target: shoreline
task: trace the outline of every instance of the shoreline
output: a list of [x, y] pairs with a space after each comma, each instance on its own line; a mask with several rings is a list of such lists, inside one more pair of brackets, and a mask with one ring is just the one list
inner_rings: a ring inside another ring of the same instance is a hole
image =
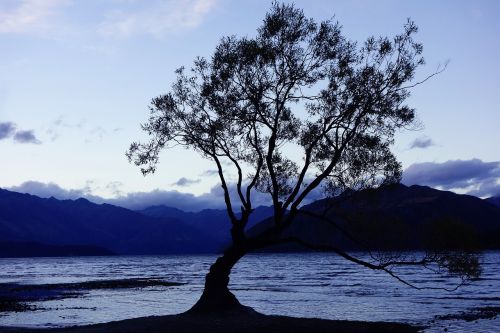
[[201, 314], [183, 313], [175, 315], [145, 317], [84, 326], [77, 326], [57, 328], [42, 328], [0, 327], [0, 333], [104, 333], [122, 333], [143, 332], [172, 333], [177, 332], [182, 333], [209, 332], [268, 333], [289, 333], [293, 332], [302, 333], [308, 333], [312, 332], [319, 333], [328, 332], [357, 333], [383, 333], [387, 332], [400, 333], [417, 333], [425, 327], [402, 323], [388, 322], [375, 322], [332, 320], [311, 318], [303, 318], [261, 314], [256, 312], [246, 313], [239, 313], [226, 312], [214, 314]]

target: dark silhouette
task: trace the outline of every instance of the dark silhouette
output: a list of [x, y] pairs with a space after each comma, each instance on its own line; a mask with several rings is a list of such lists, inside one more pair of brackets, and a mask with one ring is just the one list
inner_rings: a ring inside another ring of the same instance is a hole
[[[389, 149], [396, 130], [415, 125], [415, 110], [405, 104], [412, 88], [438, 73], [434, 73], [421, 81], [414, 81], [415, 70], [425, 62], [421, 56], [423, 46], [412, 39], [418, 28], [409, 20], [402, 33], [392, 38], [368, 38], [361, 46], [342, 36], [340, 24], [329, 21], [316, 23], [292, 5], [274, 3], [254, 38], [223, 37], [210, 59], [196, 58], [190, 72], [181, 67], [176, 71], [177, 78], [169, 93], [152, 99], [150, 120], [141, 127], [152, 137], [148, 143], [133, 143], [126, 155], [146, 174], [154, 172], [162, 149], [177, 145], [192, 149], [213, 162], [217, 168], [231, 225], [232, 242], [211, 267], [206, 277], [204, 293], [191, 311], [202, 312], [243, 308], [228, 288], [229, 276], [234, 265], [247, 253], [282, 243], [296, 243], [308, 248], [335, 252], [346, 259], [372, 269], [382, 270], [405, 282], [394, 273], [394, 268], [401, 265], [435, 265], [467, 278], [479, 275], [478, 257], [472, 253], [440, 251], [430, 253], [420, 259], [410, 260], [403, 256], [389, 255], [373, 256], [373, 261], [364, 261], [331, 244], [310, 244], [299, 236], [283, 237], [284, 233], [298, 216], [305, 212], [299, 208], [314, 191], [322, 188], [327, 196], [347, 195], [352, 191], [396, 183], [401, 179], [401, 167]], [[255, 234], [249, 234], [245, 228], [253, 211], [252, 196], [254, 189], [268, 194], [274, 210], [272, 225]], [[232, 169], [237, 175], [235, 190], [231, 191], [228, 176]], [[240, 215], [234, 210], [239, 207]]]

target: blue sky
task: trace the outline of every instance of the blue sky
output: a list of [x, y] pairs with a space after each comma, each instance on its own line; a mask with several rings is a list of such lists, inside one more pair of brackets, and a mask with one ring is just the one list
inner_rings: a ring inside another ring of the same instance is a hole
[[[167, 91], [174, 77], [174, 70], [182, 65], [189, 66], [195, 56], [210, 56], [218, 40], [225, 35], [253, 35], [272, 1], [186, 0], [145, 1], [131, 0], [0, 0], [0, 187], [47, 196], [127, 199], [154, 198], [153, 203], [188, 197], [203, 201], [207, 207], [217, 195], [217, 177], [209, 176], [212, 165], [189, 151], [177, 149], [164, 152], [157, 173], [144, 178], [137, 168], [127, 162], [124, 153], [131, 141], [145, 139], [138, 125], [147, 119], [149, 99]], [[333, 17], [341, 23], [346, 37], [361, 41], [371, 35], [394, 35], [401, 31], [406, 18], [411, 17], [420, 28], [417, 38], [423, 43], [426, 65], [418, 74], [422, 79], [448, 60], [448, 67], [443, 73], [415, 89], [409, 103], [417, 109], [424, 129], [397, 134], [394, 151], [406, 169], [404, 181], [483, 196], [500, 193], [500, 113], [498, 99], [500, 88], [500, 23], [497, 17], [500, 12], [500, 1], [340, 1], [294, 1], [309, 16], [321, 21]]]

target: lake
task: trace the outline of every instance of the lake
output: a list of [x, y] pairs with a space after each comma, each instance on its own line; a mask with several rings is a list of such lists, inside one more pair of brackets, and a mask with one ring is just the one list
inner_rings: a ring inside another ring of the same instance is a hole
[[[500, 307], [500, 251], [485, 252], [482, 257], [483, 271], [482, 277], [452, 292], [441, 290], [414, 290], [384, 273], [370, 270], [349, 262], [333, 254], [305, 253], [270, 254], [255, 254], [246, 256], [236, 266], [231, 277], [230, 287], [241, 302], [263, 313], [302, 317], [372, 321], [394, 321], [430, 325], [424, 332], [442, 332], [445, 327], [451, 332], [498, 332], [500, 318], [471, 321], [436, 319], [435, 316], [453, 315], [479, 307]], [[77, 282], [129, 278], [154, 278], [186, 284], [180, 286], [166, 287], [159, 286], [142, 288], [103, 290], [90, 290], [81, 296], [32, 303], [38, 308], [34, 311], [0, 313], [0, 326], [54, 327], [70, 325], [80, 325], [153, 315], [175, 314], [188, 310], [201, 295], [205, 274], [216, 257], [212, 255], [183, 255], [179, 256], [137, 256], [0, 259], [0, 283], [35, 284]], [[399, 272], [409, 280], [422, 286], [454, 288], [459, 281], [442, 277], [427, 270], [406, 267]]]

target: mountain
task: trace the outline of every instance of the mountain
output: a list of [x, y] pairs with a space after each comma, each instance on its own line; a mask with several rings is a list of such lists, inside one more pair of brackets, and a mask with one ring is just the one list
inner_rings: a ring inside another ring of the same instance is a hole
[[[476, 197], [438, 190], [423, 186], [406, 186], [399, 184], [372, 190], [359, 191], [347, 196], [343, 196], [330, 200], [320, 200], [304, 207], [305, 211], [320, 215], [324, 214], [333, 224], [321, 219], [303, 215], [296, 219], [283, 236], [299, 236], [309, 242], [317, 244], [334, 244], [340, 248], [361, 250], [366, 249], [421, 249], [430, 247], [447, 248], [467, 247], [472, 248], [500, 248], [500, 209]], [[272, 222], [266, 221], [250, 230], [255, 233]]]
[[488, 202], [498, 207], [500, 207], [500, 194], [496, 195], [496, 196], [485, 199]]
[[[137, 212], [107, 204], [98, 205], [84, 199], [72, 200], [43, 199], [32, 195], [18, 193], [0, 189], [0, 256], [65, 255], [138, 254], [217, 253], [230, 241], [230, 224], [225, 210], [208, 209], [198, 212], [186, 212], [167, 206], [154, 206]], [[359, 250], [370, 249], [421, 249], [431, 245], [446, 248], [462, 246], [473, 248], [500, 248], [500, 208], [476, 197], [437, 190], [422, 186], [393, 185], [373, 190], [366, 190], [328, 200], [320, 200], [303, 207], [305, 213], [322, 214], [326, 211], [326, 217], [335, 224], [301, 214], [286, 231], [283, 236], [297, 235], [311, 243], [320, 244], [332, 244], [345, 249]], [[247, 229], [252, 234], [272, 224], [273, 207], [256, 207]], [[272, 250], [298, 250], [295, 246], [286, 246]]]
[[178, 220], [173, 218], [157, 218], [149, 217], [127, 209], [107, 204], [97, 205], [85, 199], [71, 200], [58, 200], [54, 198], [44, 199], [32, 195], [18, 193], [0, 189], [0, 241], [27, 242], [36, 242], [48, 245], [61, 246], [75, 245], [100, 247], [118, 254], [157, 254], [214, 252], [216, 248], [215, 242], [210, 237]]
[[[423, 186], [407, 186], [400, 184], [377, 189], [357, 192], [330, 200], [320, 200], [303, 207], [303, 210], [322, 215], [325, 208], [330, 207], [326, 216], [336, 225], [304, 215], [299, 216], [284, 234], [284, 236], [299, 236], [311, 243], [320, 244], [334, 244], [346, 249], [420, 249], [432, 246], [454, 247], [465, 246], [475, 248], [500, 248], [500, 209], [476, 197], [438, 190]], [[205, 210], [195, 213], [187, 213], [175, 208], [164, 206], [153, 206], [138, 212], [149, 216], [175, 218], [206, 233], [223, 245], [230, 241], [230, 224], [225, 210]], [[274, 213], [272, 207], [257, 207], [247, 228], [252, 235], [268, 227], [272, 222], [269, 217]], [[299, 247], [286, 245], [273, 250], [299, 250]], [[346, 236], [346, 231], [354, 240]]]
[[[206, 209], [199, 212], [185, 212], [176, 208], [161, 205], [149, 207], [138, 212], [147, 216], [159, 218], [173, 218], [184, 222], [185, 224], [197, 229], [214, 239], [221, 247], [229, 242], [231, 238], [230, 231], [231, 224], [226, 210], [222, 209]], [[254, 209], [247, 225], [247, 229], [251, 228], [263, 220], [273, 215], [273, 207], [260, 206]]]

